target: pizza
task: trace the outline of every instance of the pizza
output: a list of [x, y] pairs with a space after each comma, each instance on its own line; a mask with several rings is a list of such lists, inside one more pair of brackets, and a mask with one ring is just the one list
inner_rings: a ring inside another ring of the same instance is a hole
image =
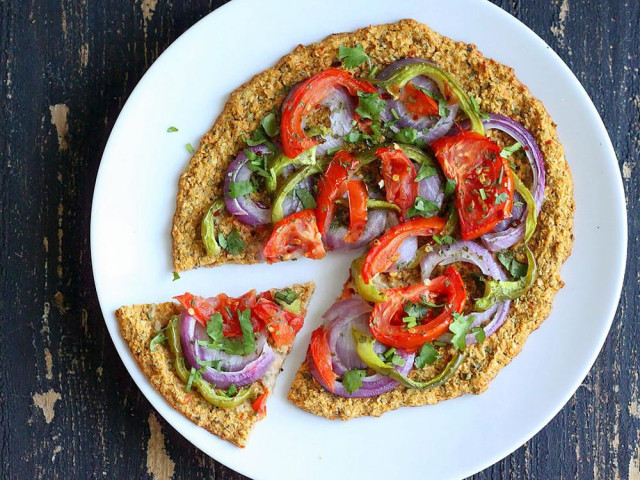
[[180, 178], [172, 230], [172, 255], [176, 271], [228, 263], [275, 263], [304, 257], [320, 260], [332, 251], [354, 251], [343, 293], [315, 324], [305, 360], [294, 379], [288, 397], [292, 404], [314, 414], [343, 420], [364, 415], [377, 416], [394, 408], [431, 404], [467, 393], [483, 393], [497, 373], [519, 353], [529, 335], [549, 316], [555, 295], [563, 285], [559, 270], [572, 249], [574, 204], [572, 179], [555, 126], [546, 109], [516, 77], [513, 69], [483, 56], [474, 45], [454, 41], [411, 19], [392, 24], [371, 26], [352, 33], [334, 34], [315, 44], [299, 47], [234, 91]]
[[122, 335], [139, 366], [155, 388], [170, 404], [174, 409], [210, 432], [240, 447], [244, 447], [254, 424], [266, 416], [267, 400], [273, 390], [277, 376], [298, 332], [303, 326], [307, 306], [314, 289], [313, 282], [259, 293], [253, 289], [237, 299], [221, 293], [214, 297], [204, 298], [188, 293], [175, 297], [176, 302], [125, 306], [116, 311]]

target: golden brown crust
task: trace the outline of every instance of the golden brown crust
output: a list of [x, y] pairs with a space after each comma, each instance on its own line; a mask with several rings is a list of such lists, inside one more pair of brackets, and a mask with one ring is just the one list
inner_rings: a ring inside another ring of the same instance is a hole
[[264, 116], [282, 101], [288, 89], [297, 82], [328, 67], [336, 60], [338, 47], [361, 44], [377, 65], [385, 65], [403, 57], [419, 57], [429, 59], [451, 73], [465, 90], [475, 96], [483, 111], [502, 113], [522, 123], [536, 139], [544, 156], [547, 174], [545, 200], [536, 232], [531, 244], [538, 263], [538, 278], [533, 288], [512, 305], [509, 317], [501, 329], [482, 344], [469, 348], [469, 356], [455, 377], [445, 385], [429, 391], [397, 390], [373, 399], [350, 400], [332, 396], [310, 378], [304, 365], [294, 380], [289, 397], [294, 404], [308, 411], [331, 418], [346, 419], [363, 415], [378, 415], [400, 406], [430, 404], [467, 393], [482, 393], [500, 370], [518, 354], [527, 337], [549, 316], [554, 296], [563, 284], [560, 275], [560, 267], [570, 253], [573, 241], [573, 218], [574, 206], [572, 178], [554, 124], [544, 107], [515, 76], [513, 69], [483, 57], [474, 45], [454, 41], [413, 20], [403, 20], [394, 24], [367, 27], [352, 33], [335, 34], [318, 43], [299, 47], [279, 61], [273, 68], [259, 74], [233, 93], [213, 128], [203, 139], [200, 148], [181, 177], [172, 234], [175, 270], [225, 263], [256, 263], [260, 243], [268, 235], [268, 230], [249, 229], [226, 216], [219, 226], [226, 233], [236, 226], [250, 246], [242, 256], [231, 256], [224, 252], [216, 258], [206, 257], [199, 236], [199, 223], [213, 199], [221, 195], [223, 175], [230, 161], [243, 144], [242, 137], [249, 136]]
[[[240, 447], [244, 447], [253, 426], [259, 419], [248, 401], [233, 409], [219, 408], [207, 403], [195, 389], [189, 393], [185, 393], [185, 385], [174, 371], [172, 356], [166, 344], [158, 344], [155, 352], [151, 352], [149, 348], [150, 342], [159, 329], [167, 325], [173, 316], [180, 313], [181, 308], [177, 303], [167, 302], [160, 304], [149, 304], [120, 307], [116, 312], [122, 334], [139, 366], [155, 388], [169, 403], [172, 407], [198, 425], [212, 433]], [[251, 387], [256, 395], [263, 393], [265, 386], [272, 392], [276, 377], [289, 348], [280, 351], [270, 370], [261, 381], [255, 382]], [[302, 308], [306, 309], [315, 286], [312, 282], [291, 287], [300, 295]]]

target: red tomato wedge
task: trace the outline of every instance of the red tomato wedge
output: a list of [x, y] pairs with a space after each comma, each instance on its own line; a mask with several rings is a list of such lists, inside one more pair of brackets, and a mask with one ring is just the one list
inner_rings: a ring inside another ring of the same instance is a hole
[[361, 236], [365, 229], [367, 222], [367, 206], [368, 194], [366, 184], [361, 180], [350, 180], [347, 185], [349, 209], [349, 228], [347, 233], [344, 238], [344, 242], [351, 243], [356, 242]]
[[324, 257], [326, 253], [321, 238], [316, 221], [316, 217], [313, 210], [308, 209], [293, 214], [286, 217], [277, 223], [263, 249], [263, 254], [269, 264], [279, 261], [286, 260], [303, 256], [314, 259], [318, 259]]
[[350, 174], [357, 168], [358, 164], [357, 160], [349, 153], [345, 151], [340, 151], [335, 154], [318, 183], [316, 215], [319, 230], [322, 235], [326, 235], [336, 210], [335, 200], [344, 196], [347, 190], [347, 184]]
[[[248, 309], [253, 310], [256, 304], [256, 290], [252, 290], [241, 297], [235, 298], [223, 294], [207, 299], [187, 293], [174, 297], [187, 311], [191, 315], [200, 323], [205, 327], [214, 313], [220, 313], [223, 319], [223, 335], [226, 337], [237, 337], [242, 336], [242, 332], [238, 318], [238, 311], [243, 311]], [[251, 321], [252, 325], [255, 332], [263, 330], [264, 326], [252, 312]]]
[[302, 327], [304, 322], [303, 317], [294, 313], [284, 309], [272, 301], [263, 298], [258, 300], [252, 312], [263, 322], [272, 338], [275, 345], [279, 347], [284, 346], [288, 346], [292, 344], [296, 334]]
[[324, 326], [321, 326], [312, 332], [309, 348], [309, 352], [312, 360], [321, 377], [330, 389], [332, 392], [334, 389], [334, 384], [337, 378], [337, 376], [333, 370], [332, 363], [331, 352], [328, 341], [328, 330], [326, 330]]
[[391, 267], [398, 258], [398, 247], [408, 238], [414, 236], [432, 236], [441, 232], [447, 222], [439, 217], [424, 218], [420, 217], [416, 217], [396, 225], [375, 241], [373, 246], [367, 254], [363, 263], [362, 276], [365, 283], [369, 283], [376, 274], [386, 271]]
[[412, 84], [408, 83], [402, 90], [399, 100], [404, 104], [407, 111], [419, 117], [420, 116], [435, 115], [439, 115], [439, 107], [436, 101], [424, 92], [413, 86]]
[[255, 411], [259, 418], [264, 418], [267, 412], [266, 401], [269, 395], [269, 390], [265, 386], [265, 391], [254, 400], [251, 405], [253, 410]]
[[305, 116], [314, 111], [335, 88], [345, 88], [351, 95], [356, 96], [359, 91], [365, 93], [372, 93], [378, 90], [369, 82], [355, 78], [345, 71], [335, 68], [329, 68], [315, 75], [299, 84], [288, 99], [282, 104], [281, 137], [283, 152], [287, 157], [294, 158], [307, 149], [319, 144], [317, 139], [306, 137], [302, 125]]
[[496, 225], [503, 220], [510, 217], [513, 203], [513, 182], [508, 161], [500, 156], [501, 148], [489, 138], [472, 131], [464, 131], [456, 135], [440, 138], [432, 143], [431, 147], [446, 177], [455, 181], [455, 205], [460, 219], [461, 235], [464, 240], [471, 240], [493, 230]]
[[[371, 314], [369, 325], [373, 336], [380, 342], [393, 347], [413, 351], [419, 348], [425, 343], [435, 340], [448, 331], [449, 324], [453, 321], [452, 313], [462, 313], [466, 302], [466, 290], [462, 279], [458, 272], [452, 267], [448, 267], [442, 276], [433, 279], [427, 284], [421, 283], [402, 288], [384, 290], [388, 300], [382, 303], [376, 303]], [[407, 316], [404, 310], [404, 306], [408, 301], [415, 302], [426, 301], [445, 306], [438, 308], [430, 308], [425, 318], [418, 319], [418, 325], [410, 328], [402, 319]]]
[[417, 175], [416, 170], [412, 162], [406, 154], [401, 149], [387, 148], [381, 148], [376, 151], [376, 155], [381, 158], [382, 169], [382, 175], [384, 180], [386, 199], [390, 202], [396, 204], [401, 210], [402, 218], [404, 218], [408, 209], [412, 207], [418, 194], [418, 183], [414, 181]]

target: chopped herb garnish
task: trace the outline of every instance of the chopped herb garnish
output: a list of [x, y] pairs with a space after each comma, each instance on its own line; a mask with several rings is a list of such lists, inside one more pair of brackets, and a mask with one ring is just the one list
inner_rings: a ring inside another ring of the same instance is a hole
[[508, 158], [509, 157], [514, 153], [521, 148], [522, 148], [522, 144], [519, 142], [517, 142], [512, 145], [507, 147], [504, 147], [500, 153], [500, 156], [504, 158]]
[[236, 198], [244, 196], [252, 193], [256, 190], [253, 185], [250, 181], [239, 181], [235, 182], [231, 182], [229, 186], [229, 194], [228, 194], [230, 198]]
[[447, 179], [444, 190], [445, 196], [449, 196], [453, 194], [455, 190], [456, 182], [455, 180], [451, 179]]
[[342, 148], [341, 146], [337, 146], [330, 149], [326, 150], [326, 154], [328, 155], [332, 155], [337, 152], [341, 150]]
[[225, 237], [223, 233], [221, 232], [218, 233], [218, 242], [221, 247], [233, 255], [237, 255], [242, 253], [246, 249], [246, 244], [240, 236], [238, 229], [234, 229]]
[[407, 301], [403, 307], [406, 314], [410, 317], [414, 317], [420, 319], [427, 315], [428, 310], [428, 306], [424, 303], [420, 302], [415, 302]]
[[441, 95], [437, 95], [433, 92], [423, 87], [418, 86], [414, 84], [413, 86], [427, 95], [438, 103], [438, 115], [441, 117], [447, 117], [449, 114], [448, 103]]
[[485, 191], [484, 188], [480, 188], [478, 191], [480, 196], [482, 200], [486, 200], [487, 196]]
[[368, 93], [358, 92], [359, 101], [358, 106], [355, 111], [363, 118], [371, 119], [377, 121], [379, 117], [380, 112], [384, 110], [386, 103], [379, 95], [377, 92]]
[[432, 343], [425, 343], [421, 348], [419, 354], [415, 357], [414, 362], [415, 367], [419, 369], [423, 368], [427, 365], [433, 365], [436, 361], [442, 357], [435, 348]]
[[466, 316], [456, 313], [452, 314], [454, 321], [449, 326], [449, 330], [454, 334], [451, 341], [455, 348], [461, 351], [466, 348], [466, 336], [475, 318], [473, 315]]
[[187, 143], [185, 146], [187, 150], [190, 154], [194, 154], [195, 152], [194, 148], [193, 147], [190, 143]]
[[489, 119], [489, 115], [481, 112], [478, 104], [474, 96], [473, 95], [469, 95], [469, 97], [472, 107], [476, 114], [480, 116], [481, 118], [485, 120]]
[[496, 256], [499, 261], [507, 270], [515, 280], [517, 280], [525, 276], [527, 272], [528, 268], [527, 264], [522, 263], [516, 260], [514, 254], [511, 250], [501, 250], [496, 253]]
[[363, 141], [372, 139], [371, 138], [371, 136], [354, 129], [355, 130], [352, 130], [345, 136], [342, 138], [348, 143], [357, 143]]
[[494, 204], [497, 205], [504, 203], [508, 200], [508, 194], [505, 192], [496, 195]]
[[228, 388], [226, 392], [226, 396], [231, 397], [235, 396], [236, 395], [238, 390], [236, 385], [234, 384], [236, 383], [231, 383]]
[[438, 205], [434, 202], [428, 200], [420, 196], [417, 196], [412, 207], [408, 209], [407, 214], [407, 218], [413, 218], [411, 217], [421, 216], [427, 218], [434, 216], [440, 209]]
[[483, 328], [481, 327], [475, 327], [471, 328], [471, 333], [475, 335], [476, 340], [478, 343], [482, 343], [485, 339], [486, 338], [486, 334]]
[[173, 280], [171, 281], [175, 281], [180, 279], [180, 275], [175, 271], [173, 271]]
[[402, 320], [405, 324], [405, 327], [408, 329], [413, 328], [417, 326], [417, 318], [414, 316], [407, 316], [402, 318]]
[[191, 390], [193, 383], [201, 378], [201, 374], [200, 373], [195, 367], [191, 367], [190, 374], [185, 388], [185, 392], [189, 393]]
[[278, 291], [274, 294], [274, 299], [280, 304], [284, 303], [287, 305], [291, 305], [300, 295], [294, 291], [290, 288], [286, 288]]
[[274, 137], [278, 135], [279, 131], [279, 127], [276, 116], [273, 112], [265, 116], [261, 122], [261, 125], [265, 132], [269, 137]]
[[178, 130], [179, 129], [174, 126], [170, 126], [167, 130], [168, 134], [169, 133], [177, 132]]
[[346, 47], [342, 45], [339, 46], [338, 58], [342, 63], [344, 67], [348, 69], [352, 69], [357, 67], [366, 62], [368, 62], [371, 66], [371, 60], [367, 53], [364, 50], [362, 44], [359, 44], [355, 47]]
[[155, 352], [158, 344], [165, 343], [166, 339], [165, 333], [166, 327], [157, 332], [155, 336], [151, 339], [150, 343], [149, 348], [151, 352]]
[[366, 371], [362, 370], [354, 369], [345, 372], [342, 378], [342, 383], [346, 390], [350, 394], [358, 390], [362, 385], [362, 378], [366, 375]]
[[420, 167], [419, 171], [414, 181], [419, 182], [424, 179], [429, 178], [435, 175], [436, 175], [437, 171], [435, 167], [432, 165], [425, 163], [423, 163]]
[[395, 133], [394, 138], [397, 141], [403, 143], [408, 143], [410, 144], [415, 143], [418, 138], [418, 132], [415, 128], [405, 127]]
[[452, 236], [448, 235], [438, 236], [440, 235], [433, 235], [432, 237], [435, 242], [440, 245], [444, 244], [451, 245], [455, 240]]
[[207, 335], [209, 336], [209, 341], [198, 341], [200, 345], [215, 349], [220, 350], [233, 355], [247, 355], [255, 351], [255, 341], [253, 327], [251, 321], [251, 310], [247, 309], [243, 311], [237, 309], [236, 313], [242, 333], [242, 338], [226, 338], [223, 334], [223, 319], [221, 314], [217, 312], [211, 316], [209, 321], [206, 326]]
[[222, 360], [209, 360], [207, 361], [199, 359], [201, 358], [196, 357], [196, 363], [202, 367], [207, 367], [212, 368], [219, 371], [222, 371], [222, 366], [221, 368]]
[[312, 209], [316, 208], [317, 204], [312, 194], [307, 189], [303, 188], [298, 188], [294, 190], [295, 195], [299, 198], [303, 205], [304, 209]]

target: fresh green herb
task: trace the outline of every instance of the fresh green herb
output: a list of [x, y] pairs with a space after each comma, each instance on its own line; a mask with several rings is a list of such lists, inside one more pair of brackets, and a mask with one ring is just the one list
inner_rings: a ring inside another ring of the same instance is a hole
[[481, 327], [474, 327], [470, 329], [472, 330], [471, 331], [475, 336], [476, 340], [478, 343], [482, 343], [485, 339], [486, 338], [486, 334], [483, 328]]
[[195, 152], [194, 148], [193, 147], [190, 143], [187, 143], [185, 146], [187, 150], [190, 154], [194, 154]]
[[157, 347], [157, 343], [158, 344], [164, 343], [167, 339], [165, 333], [166, 327], [157, 332], [155, 336], [151, 339], [150, 343], [149, 348], [152, 353], [156, 351]]
[[221, 368], [222, 360], [209, 360], [207, 361], [199, 359], [201, 358], [196, 357], [196, 363], [202, 367], [209, 367], [219, 371], [222, 371], [222, 366]]
[[437, 95], [426, 88], [415, 85], [412, 85], [416, 88], [421, 91], [434, 100], [438, 103], [438, 111], [439, 109], [438, 115], [441, 117], [447, 117], [449, 114], [448, 103], [441, 95]]
[[399, 115], [396, 110], [392, 108], [391, 110], [392, 116], [393, 114], [394, 119], [399, 120]]
[[361, 92], [357, 92], [359, 99], [358, 106], [355, 111], [363, 118], [371, 119], [377, 121], [381, 112], [385, 109], [386, 103], [379, 95], [377, 92], [367, 93]]
[[338, 146], [330, 149], [326, 150], [326, 154], [330, 156], [334, 154], [342, 149], [342, 146]]
[[189, 393], [191, 390], [193, 383], [198, 381], [201, 377], [200, 373], [195, 367], [191, 367], [190, 373], [187, 382], [185, 389], [185, 392]]
[[216, 217], [224, 207], [224, 201], [221, 197], [213, 202], [213, 203], [207, 212], [201, 223], [201, 237], [208, 256], [217, 256], [220, 252], [220, 247], [216, 240], [216, 230], [215, 225], [216, 221]]
[[489, 115], [481, 112], [478, 104], [474, 96], [469, 94], [469, 98], [473, 111], [484, 120], [488, 120], [489, 119]]
[[525, 276], [527, 272], [528, 265], [520, 262], [516, 260], [513, 252], [509, 250], [501, 250], [496, 253], [496, 256], [499, 261], [509, 272], [513, 278], [517, 280]]
[[408, 329], [413, 328], [417, 326], [417, 318], [414, 316], [407, 316], [402, 318], [402, 320], [405, 324], [405, 327]]
[[497, 205], [504, 203], [508, 200], [508, 194], [505, 192], [496, 195], [494, 204]]
[[427, 315], [428, 310], [428, 306], [421, 302], [415, 302], [407, 301], [403, 307], [405, 312], [409, 317], [422, 318]]
[[500, 157], [506, 158], [510, 157], [510, 156], [521, 148], [522, 148], [522, 144], [519, 142], [517, 142], [512, 145], [507, 147], [504, 147], [500, 153]]
[[269, 137], [274, 137], [278, 135], [279, 131], [279, 127], [276, 116], [273, 112], [265, 116], [261, 122], [261, 125], [265, 132]]
[[209, 341], [199, 341], [198, 344], [234, 355], [247, 355], [255, 351], [255, 340], [253, 328], [251, 321], [251, 310], [247, 309], [243, 311], [238, 310], [236, 313], [242, 332], [242, 338], [226, 338], [223, 334], [223, 322], [222, 315], [217, 312], [210, 317], [210, 321], [207, 323], [206, 330], [209, 337]]
[[244, 196], [252, 193], [256, 190], [253, 185], [250, 181], [239, 181], [235, 182], [231, 182], [229, 189], [229, 198], [236, 198]]
[[236, 385], [234, 384], [236, 383], [231, 383], [228, 388], [226, 392], [226, 396], [231, 397], [235, 396], [237, 394], [238, 390]]
[[424, 179], [429, 178], [435, 175], [436, 175], [437, 171], [435, 167], [432, 165], [425, 163], [423, 163], [420, 167], [419, 171], [414, 181], [419, 182]]
[[274, 295], [275, 300], [282, 305], [283, 304], [291, 305], [300, 295], [294, 291], [290, 288], [286, 288], [276, 292]]
[[451, 245], [455, 240], [452, 236], [448, 235], [438, 236], [440, 235], [433, 235], [432, 237], [435, 242], [440, 245], [444, 244]]
[[210, 318], [206, 325], [206, 330], [207, 334], [213, 342], [217, 342], [223, 340], [223, 318], [220, 313], [216, 312]]
[[371, 59], [364, 50], [362, 44], [359, 44], [355, 47], [346, 47], [342, 45], [339, 46], [338, 58], [342, 63], [344, 67], [348, 69], [352, 69], [357, 67], [366, 62], [368, 62], [369, 66], [371, 65]]
[[435, 348], [432, 343], [425, 343], [421, 348], [419, 354], [415, 357], [414, 362], [415, 367], [419, 369], [423, 368], [427, 365], [433, 365], [436, 361], [442, 357]]
[[362, 378], [366, 376], [366, 371], [362, 370], [354, 369], [345, 372], [342, 378], [342, 383], [346, 390], [350, 394], [358, 390], [362, 385]]
[[175, 271], [173, 271], [173, 281], [179, 280], [180, 279], [180, 275]]
[[348, 143], [357, 143], [363, 141], [370, 140], [372, 137], [354, 129], [350, 131], [347, 135], [343, 137], [344, 141]]
[[428, 200], [420, 196], [417, 196], [412, 207], [408, 209], [407, 214], [407, 218], [413, 218], [411, 217], [421, 216], [427, 218], [434, 216], [440, 209], [438, 205], [434, 202]]
[[271, 178], [274, 174], [270, 168], [268, 168], [267, 163], [270, 155], [258, 155], [247, 148], [244, 151], [245, 155], [247, 155], [249, 162], [248, 166], [250, 170], [267, 179]]
[[392, 365], [399, 366], [404, 366], [406, 361], [403, 357], [397, 354], [393, 354], [391, 357], [390, 361]]
[[169, 133], [177, 132], [178, 130], [179, 129], [174, 126], [170, 126], [167, 130], [168, 134]]
[[484, 188], [481, 188], [477, 191], [479, 191], [480, 196], [482, 200], [486, 200], [487, 196], [485, 191]]
[[299, 198], [303, 205], [304, 209], [314, 209], [317, 205], [316, 201], [311, 193], [307, 189], [303, 188], [298, 188], [294, 190], [297, 197]]
[[397, 142], [406, 143], [412, 144], [416, 142], [418, 138], [418, 132], [415, 128], [405, 127], [395, 133], [394, 138]]
[[234, 229], [225, 237], [223, 233], [221, 232], [218, 233], [218, 242], [220, 246], [228, 252], [233, 255], [238, 255], [245, 251], [246, 245], [245, 241], [241, 237], [239, 231], [236, 229]]
[[516, 206], [522, 206], [526, 205], [524, 203], [520, 201], [515, 201], [513, 205]]
[[456, 182], [454, 179], [447, 179], [445, 186], [444, 192], [447, 197], [453, 194], [455, 190]]
[[449, 330], [454, 334], [451, 341], [455, 348], [462, 351], [466, 348], [466, 336], [474, 320], [474, 315], [465, 316], [457, 313], [452, 314], [454, 321], [449, 326]]

